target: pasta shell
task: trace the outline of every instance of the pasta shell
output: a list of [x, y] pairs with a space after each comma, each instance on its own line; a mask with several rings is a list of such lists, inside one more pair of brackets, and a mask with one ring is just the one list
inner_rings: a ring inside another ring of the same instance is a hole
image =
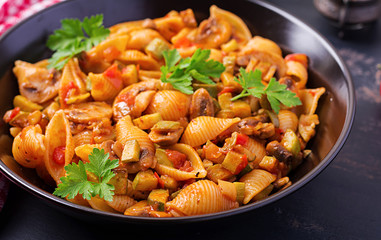
[[279, 124], [279, 129], [280, 129], [284, 132], [288, 129], [290, 129], [294, 131], [292, 132], [296, 132], [298, 125], [298, 118], [296, 114], [288, 110], [280, 110], [278, 114]]
[[308, 76], [307, 70], [300, 62], [294, 61], [288, 61], [286, 62], [287, 66], [287, 70], [286, 75], [291, 76], [292, 76], [298, 80], [297, 82], [296, 80], [296, 85], [298, 89], [304, 89], [307, 82]]
[[75, 149], [75, 154], [84, 162], [89, 162], [89, 156], [92, 152], [94, 148], [102, 149], [100, 144], [85, 144], [83, 145], [77, 146]]
[[82, 197], [83, 196], [79, 194], [77, 195], [72, 199], [70, 199], [66, 198], [67, 201], [77, 204], [88, 207], [90, 207], [90, 205], [88, 201], [89, 200], [87, 200]]
[[196, 215], [205, 214], [223, 211], [239, 207], [238, 206], [238, 202], [230, 200], [223, 195], [220, 188], [214, 182], [207, 180], [201, 180], [191, 184], [185, 188], [171, 201], [166, 203], [166, 206], [169, 212], [174, 216], [189, 216]]
[[114, 213], [118, 213], [119, 212], [115, 210], [107, 204], [105, 200], [98, 197], [91, 197], [91, 199], [89, 200], [87, 200], [91, 207], [94, 209], [102, 211]]
[[126, 195], [114, 195], [112, 201], [106, 201], [106, 204], [111, 207], [116, 211], [124, 213], [126, 209], [137, 203], [134, 199]]
[[79, 146], [86, 144], [90, 144], [94, 142], [93, 135], [92, 131], [88, 131], [86, 130], [81, 132], [77, 134], [76, 134], [73, 136], [74, 144], [76, 147]]
[[247, 26], [240, 17], [228, 11], [221, 9], [214, 5], [213, 4], [210, 8], [210, 14], [212, 17], [221, 18], [225, 19], [227, 21], [232, 25], [233, 29], [233, 35], [237, 36], [238, 38], [243, 40], [246, 41], [250, 40], [252, 37], [251, 33]]
[[74, 58], [69, 60], [67, 64], [64, 66], [58, 93], [59, 93], [60, 104], [62, 108], [67, 106], [67, 100], [71, 97], [76, 96], [87, 93], [85, 82], [86, 76], [81, 70], [79, 66], [78, 59]]
[[28, 126], [23, 129], [20, 134], [15, 137], [12, 147], [12, 152], [15, 159], [22, 166], [30, 168], [34, 168], [38, 166], [43, 161], [45, 149], [44, 141], [45, 137], [42, 133], [42, 131], [39, 125], [34, 126]]
[[234, 124], [240, 121], [240, 118], [227, 119], [221, 118], [216, 118], [208, 116], [201, 116], [191, 120], [191, 121], [187, 126], [181, 139], [181, 142], [189, 145], [193, 147], [199, 146], [205, 143], [209, 140], [215, 139], [217, 136], [230, 127]]
[[202, 178], [206, 177], [207, 173], [207, 172], [204, 167], [201, 159], [198, 154], [193, 148], [188, 145], [184, 144], [174, 144], [176, 145], [172, 145], [169, 149], [178, 151], [187, 155], [193, 169], [191, 172], [182, 171], [178, 169], [171, 167], [158, 163], [156, 165], [155, 170], [161, 175], [167, 175], [173, 178], [178, 181], [180, 181], [197, 178]]
[[130, 36], [131, 36], [128, 42], [127, 47], [129, 49], [134, 49], [142, 51], [144, 51], [145, 48], [153, 39], [158, 38], [164, 40], [163, 36], [161, 35], [156, 31], [152, 29], [147, 28], [145, 29], [140, 29], [132, 31], [131, 30]]
[[92, 87], [91, 90], [91, 95], [94, 99], [96, 101], [102, 101], [111, 100], [115, 98], [122, 89], [123, 87], [122, 83], [119, 88], [118, 87], [111, 83], [112, 82], [103, 75], [105, 74], [97, 74], [89, 73], [88, 78], [91, 82]]
[[323, 87], [319, 88], [313, 89], [303, 89], [299, 91], [299, 95], [302, 103], [303, 109], [303, 114], [311, 115], [315, 113], [318, 103], [319, 100], [322, 95], [325, 91], [325, 88]]
[[255, 155], [255, 159], [253, 163], [252, 162], [253, 166], [257, 166], [261, 161], [266, 154], [266, 152], [265, 145], [259, 141], [255, 139], [251, 138], [248, 138], [248, 141], [246, 145], [245, 144], [245, 148]]
[[94, 47], [89, 51], [87, 53], [88, 58], [87, 60], [91, 62], [93, 61], [97, 61], [105, 59], [110, 62], [114, 60], [116, 56], [115, 55], [111, 56], [106, 52], [110, 49], [114, 49], [114, 51], [119, 52], [119, 54], [125, 50], [128, 42], [129, 40], [129, 36], [127, 35], [121, 35], [117, 37], [111, 36]]
[[187, 95], [178, 91], [172, 90], [163, 90], [156, 93], [146, 111], [147, 114], [156, 113], [156, 112], [160, 113], [164, 121], [165, 120], [176, 121], [183, 117], [185, 117], [188, 113], [191, 97]]
[[245, 192], [244, 197], [243, 204], [247, 204], [253, 197], [259, 193], [273, 182], [276, 180], [276, 176], [264, 170], [259, 169], [255, 169], [250, 172], [246, 174], [238, 181], [242, 182], [246, 182], [245, 188]]
[[153, 58], [149, 56], [148, 56], [141, 52], [137, 50], [126, 50], [116, 59], [126, 64], [139, 64], [142, 69], [153, 70], [159, 70], [160, 66], [158, 62]]
[[155, 154], [155, 149], [154, 145], [150, 139], [149, 140], [148, 134], [139, 128], [133, 125], [131, 118], [129, 114], [118, 121], [116, 125], [116, 134], [117, 140], [124, 145], [127, 141], [132, 140], [137, 140], [139, 144], [141, 151], [141, 156], [139, 161], [141, 166], [146, 169], [150, 167], [153, 163], [154, 158]]
[[[58, 110], [55, 114], [49, 123], [46, 128], [45, 138], [45, 142], [46, 148], [44, 159], [46, 168], [54, 180], [56, 181], [57, 185], [61, 182], [59, 179], [65, 175], [64, 165], [65, 166], [71, 163], [74, 153], [74, 142], [71, 134], [70, 129], [69, 123], [63, 111], [64, 110]], [[65, 145], [65, 163], [61, 165], [56, 163], [53, 159], [53, 153], [56, 147], [61, 147]]]
[[287, 70], [287, 66], [282, 56], [282, 52], [279, 46], [274, 42], [268, 39], [259, 36], [255, 36], [243, 47], [238, 56], [253, 56], [259, 60], [263, 62], [267, 62], [272, 65], [276, 65], [279, 77], [285, 76]]

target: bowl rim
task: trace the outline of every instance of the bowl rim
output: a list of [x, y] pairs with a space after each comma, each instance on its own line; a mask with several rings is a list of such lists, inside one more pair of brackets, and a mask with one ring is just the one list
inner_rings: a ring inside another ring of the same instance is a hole
[[[341, 150], [349, 135], [353, 125], [356, 108], [355, 93], [352, 77], [344, 61], [337, 52], [334, 46], [321, 34], [313, 27], [291, 14], [270, 3], [257, 0], [244, 0], [267, 9], [285, 18], [297, 26], [313, 35], [318, 42], [322, 44], [338, 65], [343, 74], [348, 90], [348, 104], [344, 124], [341, 133], [329, 152], [315, 167], [296, 182], [286, 189], [276, 193], [261, 201], [242, 206], [238, 208], [215, 213], [191, 216], [167, 218], [157, 218], [128, 216], [121, 214], [106, 212], [83, 206], [69, 202], [33, 185], [16, 174], [0, 160], [0, 170], [9, 180], [30, 193], [45, 200], [49, 203], [60, 207], [59, 209], [67, 213], [64, 209], [68, 209], [82, 214], [99, 215], [104, 218], [120, 222], [139, 223], [154, 223], [158, 224], [163, 223], [182, 223], [206, 221], [235, 215], [254, 210], [263, 206], [271, 204], [289, 195], [307, 184], [327, 167]], [[37, 17], [43, 13], [59, 7], [64, 4], [68, 4], [77, 0], [66, 0], [44, 9], [24, 19], [7, 30], [0, 38], [0, 43], [15, 30], [31, 19]]]

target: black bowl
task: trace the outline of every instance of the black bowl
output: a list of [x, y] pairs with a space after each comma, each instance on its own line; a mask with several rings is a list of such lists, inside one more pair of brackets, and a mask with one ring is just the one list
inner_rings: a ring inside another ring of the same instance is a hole
[[[20, 167], [13, 159], [10, 154], [11, 139], [8, 134], [7, 126], [1, 123], [0, 152], [0, 170], [13, 182], [66, 213], [90, 220], [104, 220], [122, 222], [147, 223], [179, 223], [201, 221], [225, 217], [253, 210], [278, 200], [295, 191], [307, 183], [320, 173], [334, 158], [342, 147], [350, 131], [354, 117], [355, 105], [354, 90], [350, 75], [343, 61], [338, 55], [332, 46], [320, 35], [301, 21], [289, 14], [269, 4], [259, 1], [246, 1], [236, 0], [217, 3], [220, 8], [228, 10], [240, 16], [247, 24], [253, 33], [271, 39], [279, 44], [285, 53], [290, 52], [298, 52], [308, 54], [310, 61], [308, 88], [324, 86], [327, 90], [320, 100], [317, 111], [321, 123], [318, 127], [316, 137], [308, 144], [313, 153], [301, 166], [293, 171], [290, 175], [293, 185], [285, 190], [272, 195], [266, 199], [258, 202], [246, 205], [237, 209], [205, 215], [175, 218], [156, 219], [143, 217], [133, 217], [103, 212], [74, 204], [66, 201], [51, 194], [51, 190], [41, 182], [33, 171]], [[109, 26], [124, 21], [161, 17], [171, 10], [183, 10], [190, 7], [195, 11], [196, 17], [200, 20], [209, 17], [209, 7], [216, 2], [208, 0], [198, 1], [177, 1], [163, 0], [159, 1], [139, 0], [94, 0], [90, 1], [82, 0], [69, 0], [49, 8], [31, 17], [14, 27], [0, 38], [0, 50], [1, 54], [0, 65], [0, 112], [2, 116], [6, 110], [12, 108], [12, 99], [18, 92], [16, 79], [11, 75], [11, 69], [15, 60], [19, 59], [33, 62], [49, 56], [49, 52], [45, 46], [48, 35], [60, 26], [60, 20], [64, 18], [77, 18], [82, 19], [86, 16], [103, 13], [105, 26]]]

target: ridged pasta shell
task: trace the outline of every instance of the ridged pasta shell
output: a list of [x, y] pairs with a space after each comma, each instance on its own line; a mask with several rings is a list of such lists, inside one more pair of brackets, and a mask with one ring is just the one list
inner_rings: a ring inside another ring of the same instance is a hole
[[15, 159], [20, 165], [30, 168], [34, 168], [40, 164], [44, 157], [45, 147], [44, 142], [45, 136], [41, 134], [43, 133], [39, 125], [34, 126], [28, 126], [23, 129], [20, 134], [16, 136], [13, 142], [12, 148], [12, 152]]
[[102, 149], [100, 144], [82, 144], [84, 145], [77, 146], [75, 149], [75, 154], [79, 157], [80, 157], [83, 162], [89, 162], [89, 156], [92, 152], [94, 148]]
[[257, 166], [266, 154], [266, 152], [265, 145], [259, 141], [252, 138], [248, 138], [248, 141], [245, 147], [247, 149], [252, 153], [255, 155], [255, 159], [253, 163], [253, 166]]
[[160, 69], [160, 65], [156, 60], [149, 56], [148, 56], [141, 52], [137, 50], [126, 50], [116, 59], [126, 64], [139, 64], [142, 69], [153, 70], [158, 70]]
[[77, 195], [72, 199], [70, 199], [66, 198], [67, 201], [80, 205], [88, 207], [90, 207], [90, 205], [88, 201], [89, 200], [87, 200], [82, 197], [83, 196], [79, 194]]
[[152, 29], [146, 28], [145, 29], [141, 29], [135, 30], [130, 32], [130, 38], [127, 45], [127, 49], [133, 49], [137, 50], [144, 51], [145, 48], [153, 39], [158, 38], [164, 40], [163, 36], [162, 36], [156, 31]]
[[188, 113], [191, 98], [190, 96], [175, 90], [163, 90], [156, 93], [146, 111], [147, 114], [156, 113], [156, 112], [160, 113], [164, 121], [165, 120], [176, 121], [183, 117], [185, 117]]
[[282, 52], [279, 46], [274, 42], [268, 39], [259, 36], [255, 36], [243, 47], [239, 54], [241, 56], [246, 56], [251, 55], [263, 62], [268, 62], [277, 66], [277, 69], [279, 77], [283, 77], [286, 74], [287, 68], [285, 61], [282, 56]]
[[137, 140], [140, 146], [141, 152], [141, 156], [139, 162], [143, 168], [150, 168], [153, 163], [154, 158], [155, 154], [155, 148], [153, 142], [149, 139], [148, 134], [139, 128], [133, 125], [131, 118], [129, 114], [118, 121], [116, 125], [116, 136], [117, 140], [124, 145], [127, 141], [132, 140]]
[[226, 20], [232, 25], [233, 29], [233, 34], [235, 34], [242, 38], [244, 40], [250, 40], [252, 37], [251, 33], [247, 26], [240, 17], [228, 11], [221, 9], [214, 5], [213, 4], [210, 8], [210, 16], [218, 18], [222, 18]]
[[86, 130], [76, 134], [73, 136], [74, 144], [76, 147], [79, 146], [86, 144], [92, 144], [94, 142], [93, 135], [92, 131], [91, 131]]
[[[87, 54], [89, 58], [88, 61], [92, 61], [99, 59], [106, 59], [110, 62], [114, 60], [114, 58], [110, 58], [110, 56], [105, 53], [106, 50], [112, 48], [116, 49], [119, 53], [123, 52], [126, 48], [127, 44], [129, 40], [129, 36], [127, 35], [121, 35], [117, 37], [111, 36], [94, 47], [89, 51], [88, 50]], [[92, 60], [92, 58], [96, 59]]]
[[185, 188], [171, 201], [166, 203], [166, 207], [171, 214], [175, 216], [189, 216], [196, 215], [205, 214], [223, 211], [236, 208], [238, 207], [238, 202], [232, 201], [225, 197], [222, 193], [220, 188], [213, 182], [209, 180], [201, 180], [191, 184]]
[[[71, 163], [74, 153], [74, 142], [71, 133], [69, 123], [62, 109], [56, 112], [46, 128], [45, 137], [45, 143], [46, 149], [44, 159], [46, 168], [54, 180], [56, 181], [57, 185], [61, 182], [59, 179], [65, 175], [64, 165], [65, 166]], [[53, 154], [55, 147], [65, 146], [65, 163], [61, 165], [56, 163], [53, 159]]]
[[201, 116], [191, 120], [191, 121], [187, 126], [181, 139], [181, 142], [189, 145], [193, 147], [199, 146], [205, 143], [209, 140], [215, 139], [217, 136], [230, 127], [234, 124], [240, 121], [240, 118], [234, 118], [230, 119], [218, 118], [207, 116]]
[[193, 169], [191, 172], [182, 171], [178, 169], [171, 167], [158, 163], [156, 165], [155, 170], [161, 175], [167, 175], [173, 178], [178, 181], [180, 181], [197, 178], [202, 178], [206, 177], [207, 173], [207, 172], [204, 167], [201, 159], [198, 154], [193, 148], [188, 145], [184, 144], [174, 144], [176, 145], [172, 145], [169, 149], [178, 151], [187, 155]]
[[91, 207], [94, 209], [102, 211], [114, 213], [118, 213], [119, 212], [115, 210], [107, 204], [105, 200], [98, 197], [91, 197], [91, 199], [89, 200], [87, 200]]
[[89, 73], [88, 77], [91, 82], [91, 87], [92, 85], [91, 91], [91, 95], [94, 99], [96, 101], [105, 101], [114, 99], [122, 89], [123, 85], [121, 84], [119, 88], [117, 87], [108, 80], [104, 75], [105, 74], [97, 74]]
[[108, 206], [112, 207], [116, 211], [124, 213], [126, 209], [137, 203], [134, 199], [126, 195], [114, 195], [112, 201], [105, 201]]
[[259, 193], [273, 182], [276, 180], [276, 176], [264, 170], [259, 169], [255, 169], [250, 172], [246, 174], [238, 181], [242, 182], [246, 182], [245, 188], [245, 192], [244, 197], [243, 204], [247, 204], [253, 197]]
[[307, 82], [308, 76], [307, 70], [300, 62], [294, 61], [286, 61], [287, 69], [286, 75], [290, 76], [294, 76], [296, 78], [300, 80], [295, 82], [298, 89], [304, 89]]
[[280, 129], [284, 132], [288, 129], [290, 129], [296, 132], [298, 125], [298, 118], [296, 114], [288, 110], [280, 110], [278, 114], [279, 124], [279, 129]]
[[[78, 59], [74, 58], [69, 60], [67, 64], [64, 66], [62, 75], [58, 92], [59, 94], [60, 103], [61, 107], [66, 107], [67, 105], [66, 101], [68, 97], [82, 95], [80, 94], [84, 94], [87, 92], [86, 88], [85, 79], [86, 81], [86, 76], [81, 70], [79, 66]], [[68, 92], [68, 86], [69, 86], [74, 84], [75, 88], [71, 88], [75, 91], [69, 95]]]
[[311, 115], [315, 113], [318, 103], [319, 100], [322, 94], [324, 94], [325, 90], [324, 86], [320, 88], [312, 89], [303, 89], [299, 91], [299, 93], [300, 99], [303, 105], [303, 114]]

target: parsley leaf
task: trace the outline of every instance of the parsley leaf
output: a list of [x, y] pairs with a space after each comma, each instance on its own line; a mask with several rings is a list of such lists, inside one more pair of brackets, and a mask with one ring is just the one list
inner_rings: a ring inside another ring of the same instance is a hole
[[301, 104], [301, 102], [294, 92], [287, 90], [287, 85], [281, 84], [274, 78], [272, 78], [266, 87], [262, 82], [261, 71], [257, 69], [253, 72], [254, 71], [247, 72], [242, 68], [240, 68], [240, 77], [233, 79], [241, 85], [243, 89], [242, 92], [231, 99], [233, 101], [237, 100], [237, 99], [251, 95], [258, 98], [262, 98], [262, 95], [266, 95], [269, 102], [274, 112], [279, 113], [281, 103], [289, 107], [297, 106]]
[[53, 55], [49, 62], [48, 68], [62, 69], [65, 64], [69, 61], [69, 59], [82, 52], [90, 50], [92, 47], [98, 45], [102, 41], [108, 37], [110, 30], [103, 27], [103, 15], [100, 14], [89, 18], [85, 17], [82, 23], [79, 19], [63, 19], [61, 22], [61, 29], [55, 30], [53, 34], [49, 36], [46, 44], [51, 50], [56, 51]]
[[214, 77], [220, 77], [221, 73], [225, 70], [225, 67], [219, 62], [212, 60], [207, 60], [210, 55], [210, 50], [197, 49], [191, 58], [186, 58], [182, 59], [180, 53], [175, 49], [167, 51], [164, 51], [163, 54], [166, 65], [161, 67], [161, 81], [165, 83], [171, 83], [174, 88], [186, 94], [193, 94], [192, 80], [195, 79], [203, 83], [210, 84], [214, 85], [216, 83], [209, 78]]
[[[119, 166], [118, 160], [109, 160], [109, 153], [105, 154], [103, 149], [101, 150], [94, 148], [92, 153], [89, 156], [89, 162], [84, 164], [81, 160], [78, 164], [73, 163], [65, 166], [66, 176], [60, 178], [61, 182], [57, 187], [53, 193], [54, 195], [62, 197], [68, 197], [68, 199], [73, 199], [76, 195], [81, 194], [84, 198], [89, 200], [97, 195], [107, 201], [112, 201], [114, 193], [114, 186], [108, 183], [115, 175], [111, 170]], [[87, 171], [93, 173], [97, 179], [97, 182], [88, 181]]]

